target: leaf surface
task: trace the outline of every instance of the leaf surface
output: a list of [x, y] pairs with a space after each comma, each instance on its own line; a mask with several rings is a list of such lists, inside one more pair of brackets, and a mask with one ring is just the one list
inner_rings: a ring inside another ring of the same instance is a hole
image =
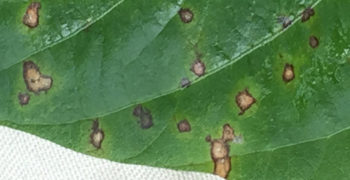
[[[277, 22], [279, 16], [285, 15], [297, 17], [305, 7], [316, 1], [293, 1], [275, 0], [250, 2], [237, 0], [228, 2], [190, 1], [137, 1], [124, 1], [90, 26], [74, 36], [64, 41], [31, 56], [25, 60], [31, 60], [39, 67], [42, 74], [51, 76], [53, 80], [53, 85], [47, 93], [42, 93], [38, 96], [31, 93], [30, 105], [21, 107], [18, 102], [18, 94], [27, 91], [23, 78], [23, 63], [18, 63], [0, 72], [0, 83], [7, 85], [0, 89], [0, 104], [5, 106], [0, 109], [0, 119], [23, 124], [52, 124], [69, 123], [79, 120], [101, 116], [121, 110], [134, 104], [147, 101], [179, 90], [181, 78], [188, 78], [192, 81], [198, 81], [217, 71], [245, 55], [281, 33], [282, 24]], [[206, 76], [198, 78], [190, 70], [192, 65], [197, 59], [201, 59], [206, 67]], [[190, 23], [183, 23], [179, 17], [178, 12], [181, 7], [190, 8], [194, 15]], [[247, 14], [242, 14], [238, 7], [246, 10]]]

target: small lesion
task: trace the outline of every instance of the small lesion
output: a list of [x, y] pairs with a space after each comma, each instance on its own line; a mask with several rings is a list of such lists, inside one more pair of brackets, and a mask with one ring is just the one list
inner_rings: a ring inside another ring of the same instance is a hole
[[100, 149], [105, 136], [104, 132], [99, 126], [99, 120], [97, 119], [93, 121], [92, 127], [91, 129], [92, 131], [90, 135], [90, 142], [95, 148]]
[[189, 8], [181, 8], [178, 13], [183, 23], [190, 23], [193, 19], [194, 14], [193, 13]]
[[201, 59], [197, 58], [193, 63], [191, 67], [191, 71], [196, 75], [199, 77], [203, 76], [205, 73], [206, 67], [204, 63], [203, 63]]
[[30, 99], [30, 95], [27, 93], [19, 93], [18, 95], [18, 99], [21, 106], [27, 105], [29, 103]]
[[245, 89], [237, 94], [235, 100], [236, 98], [236, 103], [237, 105], [240, 109], [239, 115], [243, 115], [245, 111], [251, 107], [255, 102], [256, 104], [256, 100], [248, 90], [249, 89]]
[[177, 126], [180, 133], [186, 132], [190, 132], [191, 130], [191, 126], [188, 120], [187, 119], [183, 119], [185, 120], [180, 120], [182, 121], [178, 122]]
[[283, 80], [287, 83], [291, 81], [295, 78], [294, 70], [294, 66], [292, 64], [286, 63], [284, 67], [283, 75], [282, 76]]

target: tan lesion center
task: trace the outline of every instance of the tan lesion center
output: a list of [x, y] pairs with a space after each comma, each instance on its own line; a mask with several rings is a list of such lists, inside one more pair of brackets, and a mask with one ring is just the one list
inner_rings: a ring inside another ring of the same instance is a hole
[[23, 75], [25, 82], [27, 86], [27, 89], [33, 92], [38, 93], [41, 91], [46, 91], [50, 89], [52, 85], [52, 79], [50, 76], [44, 75], [41, 74], [39, 69], [36, 64], [35, 64], [31, 61], [26, 61], [28, 62], [24, 62], [23, 71]]

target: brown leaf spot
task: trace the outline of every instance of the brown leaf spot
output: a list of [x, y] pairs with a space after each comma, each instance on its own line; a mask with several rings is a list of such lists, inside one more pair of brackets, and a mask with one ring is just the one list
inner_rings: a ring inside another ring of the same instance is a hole
[[284, 69], [282, 76], [283, 80], [287, 83], [291, 81], [295, 78], [294, 69], [294, 68], [292, 64], [287, 64], [289, 63], [285, 64]]
[[97, 118], [93, 123], [92, 127], [92, 131], [90, 135], [90, 141], [93, 146], [98, 149], [102, 148], [101, 147], [101, 145], [104, 139], [104, 135], [105, 137], [103, 130], [99, 128], [99, 123]]
[[39, 93], [41, 91], [46, 91], [50, 89], [53, 81], [51, 77], [46, 75], [42, 75], [40, 71], [38, 66], [31, 61], [25, 61], [23, 65], [23, 77], [25, 81], [27, 89], [35, 93]]
[[278, 18], [278, 22], [281, 23], [282, 23], [283, 30], [284, 29], [288, 27], [288, 26], [292, 24], [292, 22], [288, 16], [282, 16]]
[[30, 99], [30, 95], [27, 93], [20, 93], [18, 94], [18, 98], [20, 105], [24, 106], [22, 105], [27, 105], [28, 104]]
[[191, 67], [191, 71], [196, 75], [199, 77], [205, 74], [205, 70], [206, 68], [204, 63], [199, 59], [198, 59], [196, 60], [195, 60]]
[[315, 14], [314, 9], [313, 9], [310, 7], [307, 8], [302, 12], [302, 16], [301, 21], [304, 22], [308, 21], [312, 15], [313, 16]]
[[230, 147], [229, 149], [228, 141], [232, 141], [237, 137], [235, 137], [233, 128], [228, 124], [223, 125], [222, 138], [218, 139], [211, 140], [210, 134], [206, 137], [206, 141], [211, 143], [211, 151], [210, 149], [212, 159], [214, 164], [214, 169], [213, 173], [220, 176], [220, 177], [227, 178], [228, 175], [231, 169], [231, 158], [229, 155]]
[[312, 36], [309, 37], [309, 45], [313, 48], [314, 48], [318, 47], [319, 43], [319, 42], [318, 38], [312, 35]]
[[243, 91], [239, 92], [236, 96], [236, 103], [240, 109], [241, 110], [239, 114], [240, 115], [244, 114], [244, 112], [252, 106], [256, 101], [256, 99], [251, 95], [247, 89], [246, 89]]
[[39, 9], [41, 8], [41, 4], [38, 2], [32, 2], [28, 7], [26, 11], [25, 15], [24, 15], [22, 20], [25, 25], [31, 28], [34, 28], [38, 26], [39, 22]]
[[190, 23], [192, 20], [194, 15], [191, 10], [187, 8], [185, 9], [183, 9], [181, 8], [178, 13], [183, 23]]
[[152, 116], [150, 111], [142, 106], [143, 105], [138, 105], [134, 108], [133, 113], [133, 115], [137, 117], [139, 117], [139, 119], [138, 123], [139, 123], [141, 128], [143, 129], [147, 129], [153, 126]]
[[180, 84], [182, 88], [185, 88], [190, 86], [191, 85], [191, 81], [187, 78], [182, 78], [181, 83]]
[[187, 132], [191, 131], [191, 126], [189, 122], [187, 121], [189, 120], [183, 119], [185, 120], [181, 120], [177, 125], [179, 132]]

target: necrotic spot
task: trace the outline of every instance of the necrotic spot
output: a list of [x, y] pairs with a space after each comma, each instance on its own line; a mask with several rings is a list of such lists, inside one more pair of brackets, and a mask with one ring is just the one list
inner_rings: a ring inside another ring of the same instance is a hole
[[309, 37], [309, 45], [313, 48], [314, 48], [318, 47], [319, 43], [319, 42], [318, 38], [312, 35], [312, 36]]
[[190, 23], [192, 20], [194, 15], [193, 14], [191, 10], [187, 8], [185, 9], [180, 9], [178, 13], [182, 21], [182, 22], [186, 23]]
[[39, 9], [41, 8], [41, 4], [38, 2], [32, 2], [28, 7], [26, 11], [25, 15], [24, 15], [22, 20], [25, 25], [31, 28], [34, 28], [38, 26], [39, 22]]
[[53, 81], [51, 77], [46, 75], [42, 75], [37, 65], [31, 61], [25, 61], [23, 65], [23, 77], [26, 84], [27, 89], [35, 93], [39, 93], [41, 91], [47, 91], [51, 88], [52, 84]]
[[199, 59], [198, 59], [194, 61], [191, 67], [191, 71], [196, 75], [199, 77], [204, 75], [205, 74], [205, 70], [206, 68], [204, 63]]
[[284, 67], [284, 69], [282, 77], [285, 82], [289, 82], [293, 80], [295, 76], [294, 73], [294, 68], [292, 64], [290, 64], [286, 63]]
[[313, 16], [315, 14], [314, 9], [313, 9], [310, 7], [307, 8], [302, 12], [302, 16], [301, 21], [304, 22], [308, 21], [312, 15]]
[[187, 78], [182, 78], [181, 82], [180, 83], [181, 87], [184, 88], [189, 87], [191, 85], [191, 81]]
[[251, 95], [247, 89], [244, 90], [240, 92], [236, 95], [236, 103], [240, 109], [241, 110], [239, 114], [239, 115], [243, 115], [245, 111], [251, 107], [256, 101], [256, 99]]
[[30, 95], [27, 93], [20, 93], [18, 94], [18, 98], [20, 105], [24, 106], [22, 105], [27, 105], [28, 104], [30, 99]]
[[90, 141], [93, 146], [98, 149], [100, 149], [105, 136], [103, 131], [100, 127], [99, 129], [99, 123], [97, 118], [93, 123], [92, 127], [92, 131], [90, 135]]
[[191, 126], [189, 122], [187, 121], [189, 120], [183, 119], [185, 120], [181, 120], [177, 125], [179, 132], [187, 132], [191, 131]]
[[217, 139], [211, 140], [210, 136], [206, 136], [206, 141], [210, 142], [211, 146], [210, 153], [211, 151], [211, 157], [213, 161], [214, 165], [214, 169], [213, 173], [220, 176], [221, 177], [226, 178], [231, 170], [231, 158], [229, 155], [230, 147], [229, 149], [228, 141], [232, 141], [235, 137], [233, 129], [229, 124], [225, 124], [223, 127], [222, 135], [221, 139]]

